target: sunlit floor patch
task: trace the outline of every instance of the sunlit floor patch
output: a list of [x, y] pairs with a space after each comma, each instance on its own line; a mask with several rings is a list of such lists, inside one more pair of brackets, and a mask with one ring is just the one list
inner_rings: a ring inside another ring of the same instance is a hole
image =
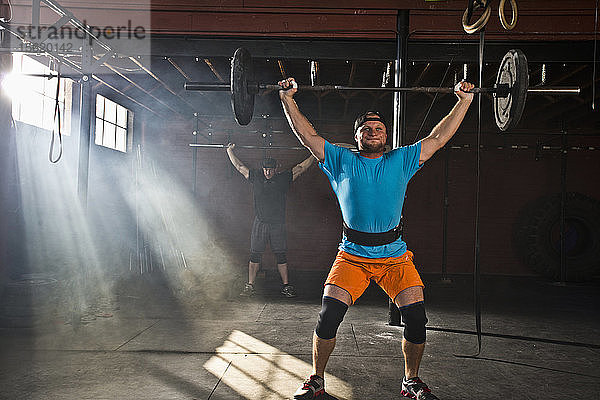
[[[215, 391], [217, 395], [220, 391], [221, 385], [226, 385], [245, 399], [289, 399], [293, 393], [310, 372], [312, 368], [310, 364], [282, 351], [236, 329], [216, 351], [217, 355], [213, 356], [204, 364], [204, 368], [221, 379]], [[326, 387], [328, 393], [341, 399], [352, 399], [352, 389], [349, 384], [334, 376], [326, 374]]]

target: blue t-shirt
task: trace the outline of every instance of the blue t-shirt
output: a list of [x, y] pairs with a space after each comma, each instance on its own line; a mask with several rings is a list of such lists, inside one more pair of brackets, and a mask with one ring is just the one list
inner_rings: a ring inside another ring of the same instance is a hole
[[[334, 145], [326, 141], [324, 147], [324, 160], [318, 165], [327, 176], [338, 199], [343, 219], [348, 227], [358, 231], [374, 233], [388, 231], [399, 225], [407, 183], [418, 170], [421, 146], [420, 142], [395, 149], [378, 158], [373, 159], [364, 157], [346, 148]], [[402, 237], [390, 244], [379, 246], [363, 246], [348, 241], [344, 235], [339, 249], [351, 254], [369, 258], [397, 257], [402, 255], [408, 249]]]

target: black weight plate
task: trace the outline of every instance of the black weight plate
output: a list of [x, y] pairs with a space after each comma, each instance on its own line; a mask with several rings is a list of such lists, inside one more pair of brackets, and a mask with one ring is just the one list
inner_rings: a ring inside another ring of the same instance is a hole
[[507, 131], [515, 127], [520, 120], [523, 112], [527, 96], [527, 92], [529, 84], [528, 65], [527, 59], [525, 55], [521, 50], [513, 49], [508, 52], [503, 58], [498, 71], [496, 82], [496, 86], [503, 84], [508, 84], [510, 92], [507, 97], [502, 97], [494, 96], [494, 100], [493, 104], [495, 120], [498, 127], [501, 131]]
[[254, 93], [249, 92], [249, 82], [253, 81], [253, 72], [251, 56], [247, 49], [239, 48], [235, 52], [231, 64], [231, 102], [236, 121], [241, 125], [248, 125], [252, 119], [254, 107]]

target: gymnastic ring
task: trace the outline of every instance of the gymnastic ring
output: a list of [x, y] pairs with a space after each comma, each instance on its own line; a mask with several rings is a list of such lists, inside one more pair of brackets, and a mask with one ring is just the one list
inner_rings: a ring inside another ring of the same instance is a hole
[[484, 11], [480, 18], [471, 25], [468, 24], [468, 9], [466, 9], [463, 15], [462, 20], [463, 28], [466, 33], [471, 34], [476, 32], [483, 28], [487, 23], [490, 17], [491, 13], [491, 8], [487, 3]]
[[516, 0], [510, 0], [512, 11], [512, 16], [510, 24], [506, 20], [504, 12], [504, 8], [506, 0], [500, 0], [498, 12], [502, 26], [507, 30], [512, 30], [516, 25], [518, 17], [517, 8], [517, 4]]

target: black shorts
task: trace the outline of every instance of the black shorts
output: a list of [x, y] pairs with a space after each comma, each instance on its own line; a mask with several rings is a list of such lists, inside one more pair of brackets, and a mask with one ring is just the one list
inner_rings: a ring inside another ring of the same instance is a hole
[[253, 224], [251, 238], [251, 252], [256, 253], [262, 253], [265, 251], [267, 243], [269, 243], [272, 253], [283, 253], [287, 251], [286, 240], [286, 228], [284, 223], [280, 224], [273, 224], [262, 222], [255, 217]]

